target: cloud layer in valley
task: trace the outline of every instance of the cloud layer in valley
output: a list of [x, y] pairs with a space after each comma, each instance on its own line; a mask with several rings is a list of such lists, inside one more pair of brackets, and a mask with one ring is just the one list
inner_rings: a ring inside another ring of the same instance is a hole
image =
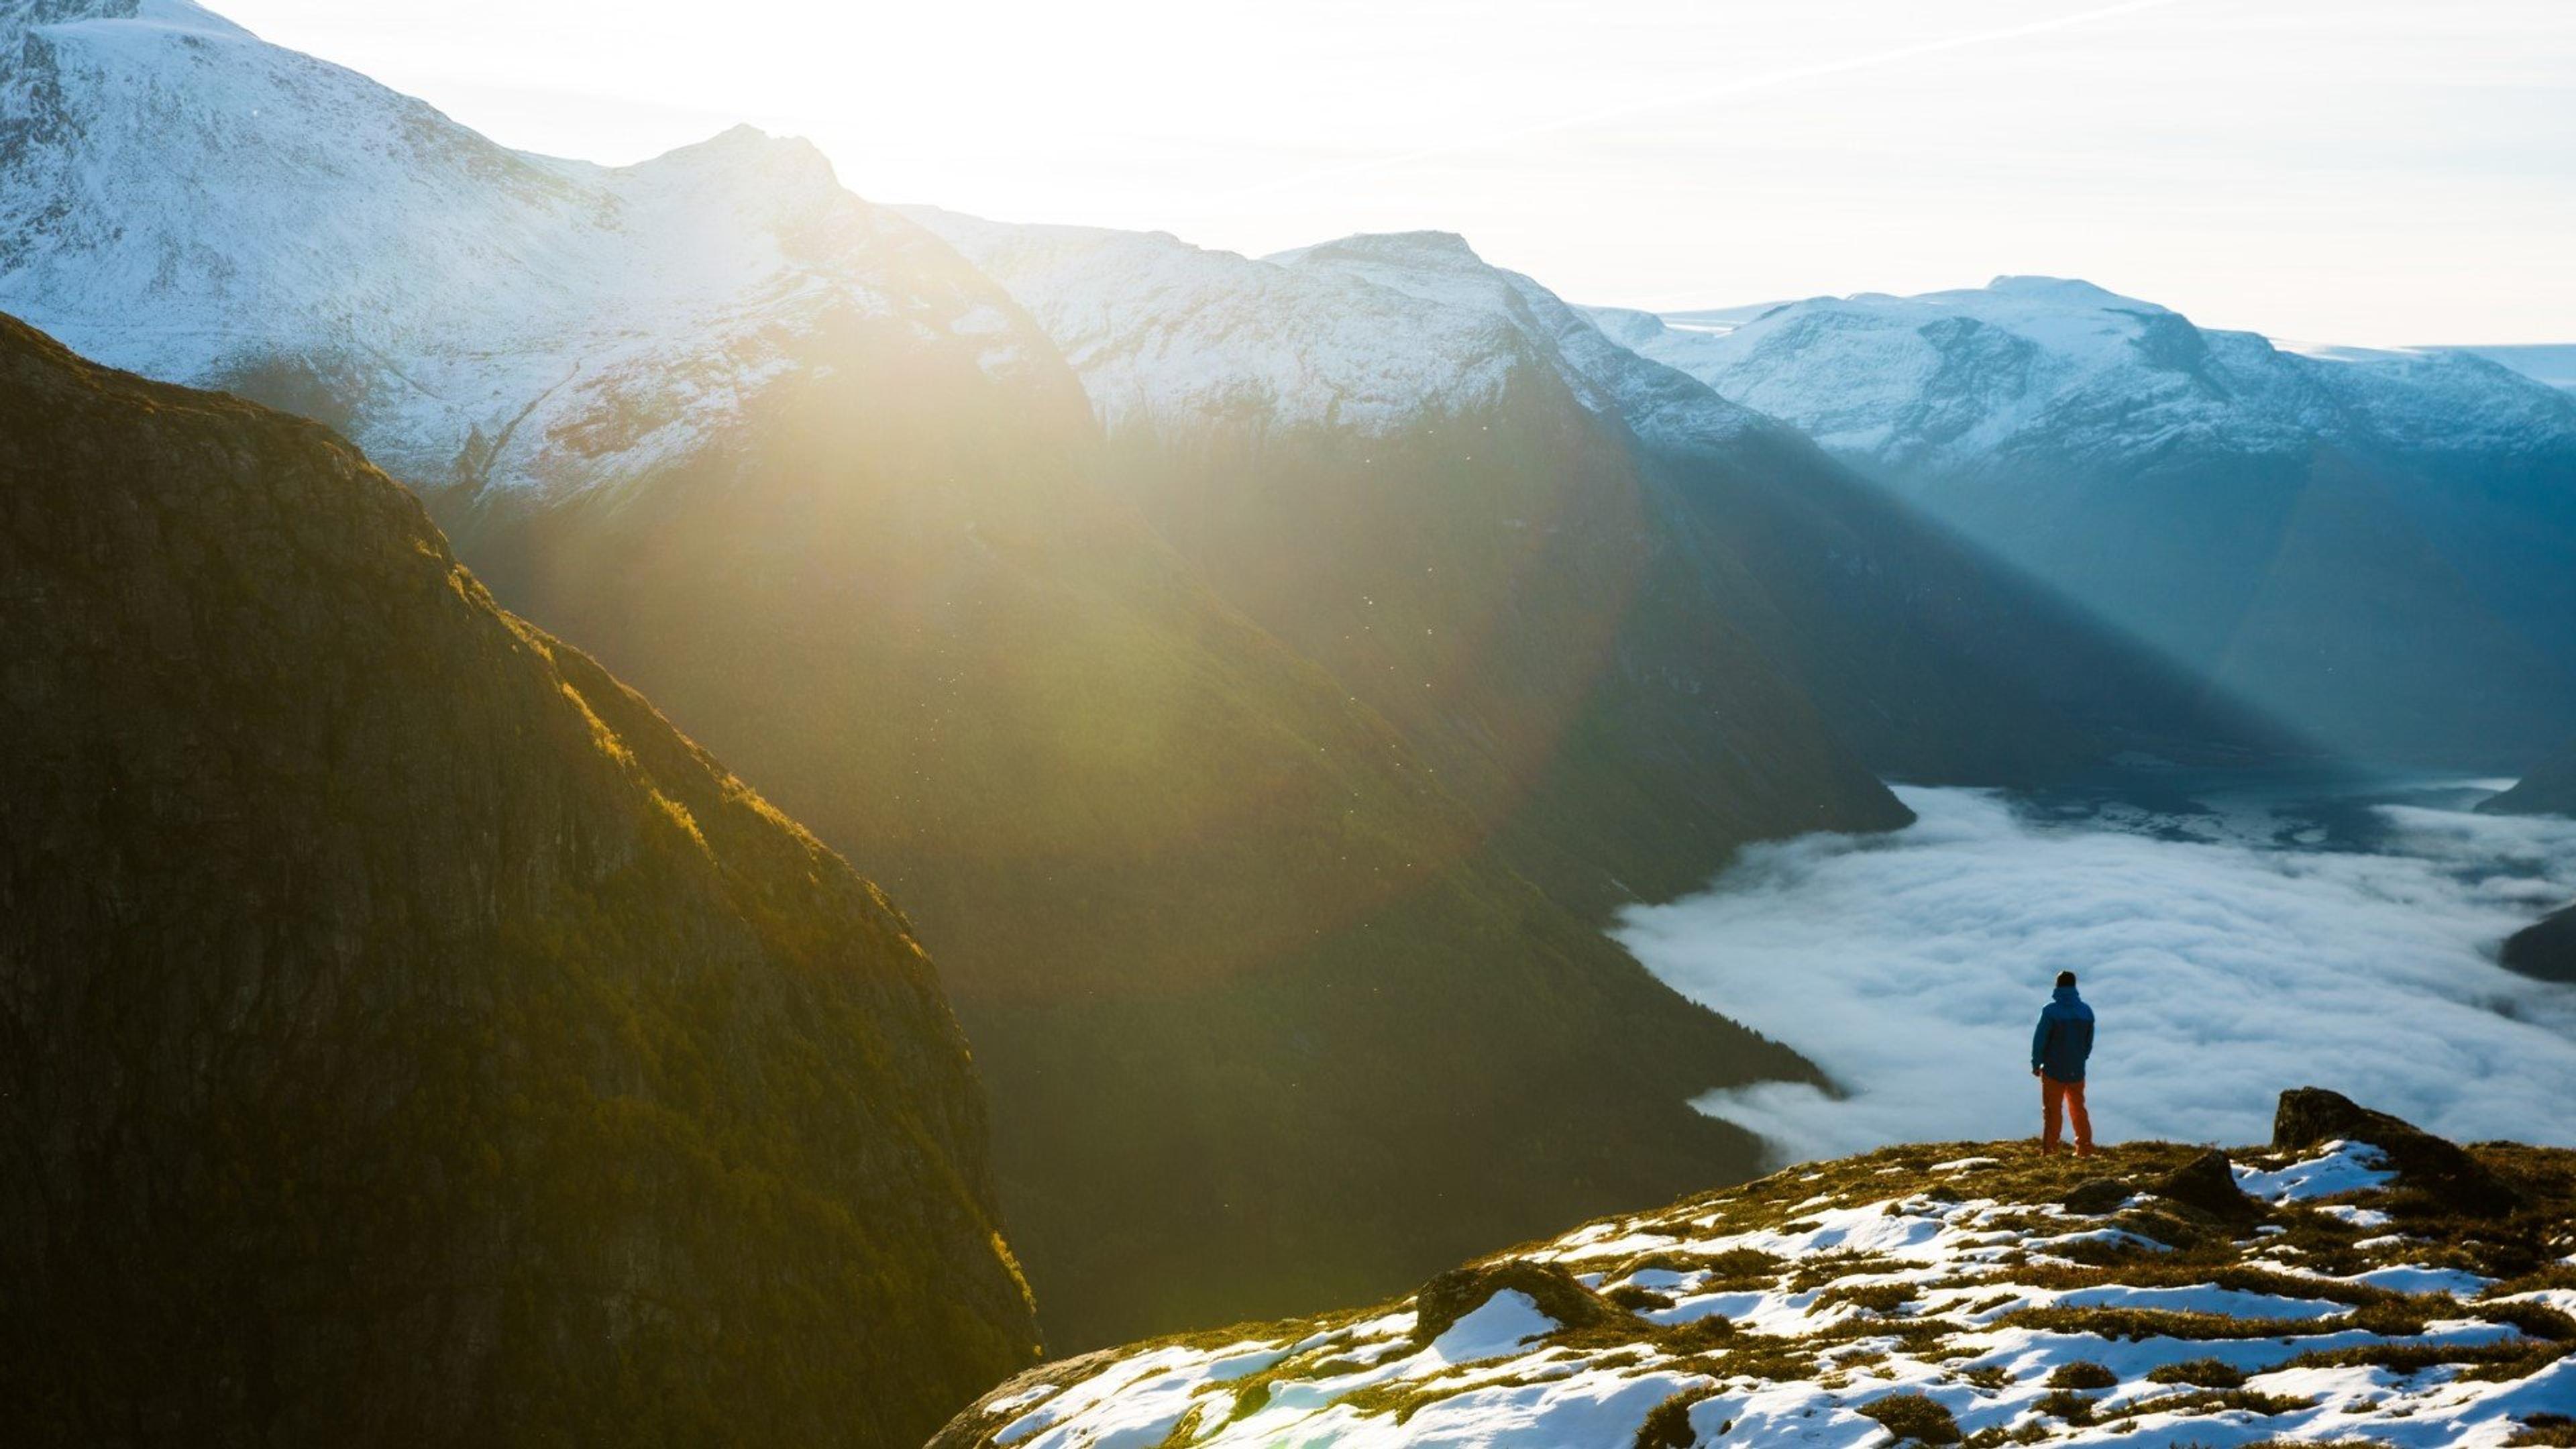
[[2265, 1140], [2276, 1092], [2291, 1085], [2322, 1084], [2455, 1137], [2576, 1141], [2576, 988], [2532, 982], [2493, 964], [2493, 944], [2547, 907], [2576, 896], [2576, 823], [2381, 806], [2387, 848], [2376, 855], [2273, 848], [2256, 840], [2176, 840], [2103, 825], [2044, 824], [1981, 791], [1901, 790], [1921, 821], [1885, 837], [1817, 836], [1751, 849], [1703, 895], [1627, 913], [1617, 935], [1675, 988], [1805, 1052], [1850, 1093], [1846, 1100], [1781, 1083], [1713, 1095], [1701, 1107], [1765, 1134], [1789, 1157], [1842, 1153], [1900, 1140], [2007, 1137], [2036, 1131], [2037, 1087], [2027, 1073], [2028, 1034], [2055, 971], [2075, 969], [2102, 1020], [2089, 1091], [2098, 1134], [2236, 1143]]

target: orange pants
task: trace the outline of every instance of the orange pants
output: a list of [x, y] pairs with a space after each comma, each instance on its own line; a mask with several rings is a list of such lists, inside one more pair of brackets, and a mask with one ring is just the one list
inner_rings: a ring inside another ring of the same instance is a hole
[[2059, 1145], [2061, 1133], [2061, 1113], [2071, 1116], [2076, 1150], [2079, 1155], [2090, 1155], [2093, 1150], [2092, 1132], [2085, 1101], [2085, 1086], [2083, 1082], [2064, 1082], [2042, 1075], [2044, 1125], [2042, 1148], [2044, 1152], [2054, 1152]]

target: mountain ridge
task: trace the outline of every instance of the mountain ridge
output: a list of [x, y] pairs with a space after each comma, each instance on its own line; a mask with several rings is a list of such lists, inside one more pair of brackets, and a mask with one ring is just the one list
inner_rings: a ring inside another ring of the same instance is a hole
[[500, 610], [408, 494], [318, 424], [91, 366], [17, 321], [0, 316], [0, 678], [0, 819], [0, 1123], [17, 1165], [0, 1181], [1, 1395], [38, 1442], [630, 1442], [640, 1433], [756, 1431], [772, 1442], [908, 1444], [1038, 1344], [1026, 1286], [1002, 1238], [982, 1090], [961, 1031], [907, 922], [878, 891], [583, 654]]

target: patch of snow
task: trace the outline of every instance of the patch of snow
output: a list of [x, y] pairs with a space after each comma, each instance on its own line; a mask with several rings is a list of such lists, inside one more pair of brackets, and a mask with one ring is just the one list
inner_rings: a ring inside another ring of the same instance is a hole
[[2234, 1169], [2239, 1188], [2252, 1197], [2276, 1203], [2302, 1201], [2381, 1189], [2395, 1181], [2397, 1174], [2385, 1166], [2385, 1155], [2372, 1144], [2340, 1140], [2326, 1144], [2320, 1156], [2268, 1171], [2239, 1164]]
[[1453, 1364], [1474, 1362], [1516, 1353], [1526, 1343], [1554, 1332], [1561, 1326], [1539, 1308], [1531, 1296], [1516, 1290], [1503, 1290], [1461, 1318], [1434, 1340], [1426, 1352], [1443, 1362]]
[[2552, 1288], [2502, 1295], [2491, 1301], [2504, 1302], [2530, 1302], [2576, 1316], [2576, 1288]]
[[1160, 1443], [1191, 1408], [1198, 1393], [1211, 1384], [1228, 1382], [1277, 1362], [1286, 1351], [1253, 1345], [1238, 1345], [1211, 1352], [1168, 1347], [1121, 1360], [1107, 1371], [1055, 1394], [994, 1434], [995, 1443], [1017, 1449], [1143, 1449]]
[[2203, 1284], [2178, 1287], [2111, 1286], [2058, 1292], [2034, 1291], [2030, 1296], [2031, 1304], [2087, 1308], [2128, 1308], [2170, 1312], [2197, 1312], [2244, 1318], [2314, 1319], [2331, 1317], [2350, 1312], [2350, 1306], [2333, 1300], [2288, 1297]]
[[2495, 1280], [2463, 1270], [2438, 1268], [2420, 1265], [2394, 1265], [2367, 1270], [2343, 1280], [2404, 1294], [2438, 1294], [2464, 1299], [2475, 1298], [2492, 1286]]

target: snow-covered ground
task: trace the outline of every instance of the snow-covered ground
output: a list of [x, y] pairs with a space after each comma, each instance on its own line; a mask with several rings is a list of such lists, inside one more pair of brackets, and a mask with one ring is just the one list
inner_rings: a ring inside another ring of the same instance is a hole
[[[2576, 1251], [2563, 1204], [2535, 1203], [2496, 1223], [2391, 1195], [2402, 1184], [2374, 1144], [2335, 1140], [2237, 1165], [2234, 1177], [2254, 1201], [2239, 1216], [2214, 1216], [2156, 1191], [2194, 1148], [2131, 1149], [2091, 1164], [2037, 1160], [2022, 1143], [1936, 1161], [1943, 1149], [1915, 1147], [1801, 1169], [1634, 1217], [1605, 1220], [1437, 1279], [1419, 1298], [1315, 1319], [1198, 1335], [1033, 1369], [960, 1417], [938, 1443], [1027, 1449], [1135, 1449], [1179, 1445], [1862, 1446], [1915, 1436], [1931, 1442], [2206, 1445], [2355, 1440], [2398, 1446], [2500, 1445], [2576, 1405], [2568, 1265], [2504, 1268], [2460, 1244], [2480, 1232], [2526, 1256]], [[1422, 1323], [1434, 1293], [1465, 1311]], [[2087, 1211], [2065, 1205], [2065, 1183], [2092, 1189]]]
[[1703, 895], [1628, 913], [1619, 937], [1669, 984], [1808, 1054], [1845, 1090], [1831, 1097], [1799, 1084], [1768, 1084], [1704, 1101], [1703, 1108], [1763, 1132], [1788, 1156], [1849, 1151], [1890, 1142], [2019, 1132], [2037, 1117], [2036, 1094], [2022, 1070], [2032, 1025], [2057, 970], [2073, 969], [2101, 1019], [2089, 1098], [2103, 1136], [2242, 1141], [2264, 1130], [2274, 1088], [2287, 1077], [2329, 1085], [2450, 1135], [2576, 1143], [2576, 989], [2522, 978], [2494, 963], [2499, 939], [2576, 895], [2576, 822], [2392, 802], [2354, 808], [2372, 848], [2351, 848], [2305, 817], [2213, 794], [2210, 813], [2183, 815], [2108, 806], [2066, 820], [1996, 794], [1950, 789], [1904, 789], [1920, 823], [1882, 838], [1819, 836], [1752, 848]]

